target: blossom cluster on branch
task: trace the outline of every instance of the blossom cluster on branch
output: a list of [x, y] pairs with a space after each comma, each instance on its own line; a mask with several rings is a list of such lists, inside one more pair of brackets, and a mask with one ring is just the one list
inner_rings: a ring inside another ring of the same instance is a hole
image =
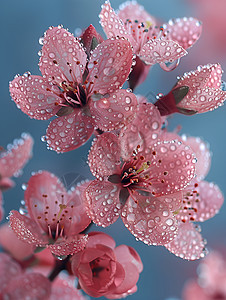
[[[180, 60], [200, 37], [202, 29], [201, 21], [191, 17], [171, 20], [163, 25], [134, 1], [124, 3], [116, 13], [107, 0], [100, 13], [100, 22], [107, 36], [105, 41], [91, 24], [78, 39], [61, 26], [49, 28], [40, 40], [41, 46], [39, 66], [42, 76], [26, 73], [13, 79], [9, 86], [11, 96], [18, 108], [31, 118], [42, 120], [52, 119], [47, 129], [45, 138], [48, 148], [59, 153], [75, 150], [95, 135], [88, 157], [88, 165], [95, 180], [85, 180], [68, 190], [58, 177], [46, 170], [40, 170], [32, 174], [25, 188], [23, 208], [11, 211], [8, 219], [10, 227], [5, 224], [0, 228], [0, 243], [7, 253], [0, 253], [2, 270], [0, 294], [3, 299], [21, 299], [29, 297], [36, 299], [84, 299], [78, 288], [93, 297], [105, 296], [110, 299], [119, 299], [135, 292], [140, 273], [143, 267], [140, 256], [132, 247], [125, 245], [116, 246], [115, 241], [106, 233], [90, 231], [92, 223], [104, 227], [112, 225], [120, 216], [127, 230], [136, 238], [148, 245], [161, 245], [180, 258], [191, 260], [202, 258], [206, 255], [205, 241], [200, 234], [200, 227], [193, 222], [202, 222], [214, 216], [221, 209], [224, 199], [218, 185], [204, 180], [210, 168], [211, 156], [208, 144], [198, 137], [182, 136], [176, 131], [170, 132], [167, 126], [167, 117], [175, 113], [191, 115], [210, 111], [222, 105], [226, 97], [222, 84], [222, 70], [220, 64], [210, 64], [202, 66], [179, 77], [175, 85], [167, 95], [158, 94], [155, 103], [150, 103], [146, 98], [134, 94], [135, 88], [144, 81], [152, 65], [158, 63], [163, 70], [170, 71], [176, 68]], [[15, 141], [0, 157], [0, 190], [13, 187], [11, 177], [20, 170], [31, 157], [33, 141], [29, 134], [23, 134], [20, 140]], [[67, 271], [67, 276], [61, 279], [63, 269]], [[1, 204], [0, 213], [1, 220], [4, 212]], [[73, 282], [77, 277], [77, 289]], [[2, 192], [0, 199], [2, 205]]]

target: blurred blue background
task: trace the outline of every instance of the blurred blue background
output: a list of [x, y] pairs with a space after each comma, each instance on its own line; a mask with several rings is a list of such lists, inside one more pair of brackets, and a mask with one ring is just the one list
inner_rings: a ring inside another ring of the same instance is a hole
[[[22, 183], [28, 181], [31, 172], [41, 169], [47, 169], [60, 177], [68, 173], [73, 172], [88, 178], [92, 178], [86, 163], [90, 142], [75, 151], [63, 154], [57, 154], [46, 149], [46, 145], [40, 140], [49, 122], [32, 120], [22, 113], [10, 99], [8, 88], [8, 83], [18, 73], [22, 74], [27, 71], [40, 75], [38, 64], [39, 57], [37, 54], [41, 47], [37, 41], [48, 27], [63, 24], [69, 31], [74, 33], [77, 28], [85, 29], [91, 22], [104, 37], [104, 34], [99, 24], [98, 14], [103, 1], [97, 0], [42, 0], [37, 1], [23, 0], [1, 1], [0, 17], [1, 29], [1, 70], [0, 81], [1, 85], [0, 132], [0, 145], [4, 147], [23, 132], [28, 132], [33, 136], [35, 141], [33, 158], [24, 169], [23, 175], [15, 179], [17, 186], [4, 194], [6, 216], [11, 208], [18, 209], [20, 201], [23, 197]], [[105, 231], [114, 237], [118, 245], [124, 243], [134, 247], [141, 256], [144, 266], [144, 270], [141, 274], [138, 284], [138, 292], [128, 298], [132, 300], [138, 299], [149, 300], [162, 300], [171, 297], [180, 297], [184, 282], [190, 277], [195, 276], [197, 262], [188, 262], [176, 257], [162, 247], [147, 246], [140, 242], [136, 242], [134, 238], [125, 228], [120, 220]], [[213, 153], [211, 170], [208, 175], [207, 180], [217, 183], [225, 194], [226, 188], [225, 172], [226, 166], [226, 157], [225, 153], [226, 141], [225, 136], [226, 120], [225, 116], [226, 107], [224, 106], [213, 112], [189, 117], [177, 115], [170, 119], [170, 128], [174, 128], [178, 125], [182, 126], [182, 132], [194, 136], [199, 136], [209, 143]], [[161, 70], [159, 66], [153, 66], [147, 80], [135, 91], [146, 96], [150, 92], [156, 94], [161, 92], [166, 94], [174, 84], [177, 76], [193, 69], [199, 64], [213, 63], [220, 62], [226, 70], [226, 58], [216, 52], [207, 52], [202, 50], [205, 42], [202, 38], [189, 52], [188, 56], [182, 59], [178, 68], [172, 72], [168, 73]], [[198, 16], [198, 11], [194, 5], [183, 0], [151, 0], [140, 0], [140, 4], [144, 5], [146, 10], [151, 14], [165, 22], [170, 18], [189, 16]], [[202, 234], [208, 241], [208, 248], [218, 248], [226, 245], [226, 209], [224, 205], [221, 211], [214, 219], [205, 222], [202, 226]], [[112, 5], [116, 10], [121, 2], [117, 0], [111, 0]]]

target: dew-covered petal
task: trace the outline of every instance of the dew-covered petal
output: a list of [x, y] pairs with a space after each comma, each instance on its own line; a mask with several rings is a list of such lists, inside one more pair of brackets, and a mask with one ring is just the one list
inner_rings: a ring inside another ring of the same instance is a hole
[[196, 159], [190, 147], [181, 143], [177, 141], [171, 141], [167, 142], [165, 141], [156, 143], [151, 149], [150, 158], [151, 164], [149, 168], [151, 186], [157, 195], [164, 194], [174, 193], [179, 191], [188, 185], [195, 175], [195, 171]]
[[88, 239], [87, 247], [91, 248], [95, 248], [97, 244], [102, 244], [113, 249], [115, 248], [116, 244], [113, 238], [109, 235], [103, 232], [91, 232], [87, 235], [89, 236]]
[[126, 1], [119, 6], [118, 15], [123, 21], [124, 22], [126, 22], [129, 18], [129, 20], [133, 21], [137, 20], [139, 24], [143, 22], [146, 26], [151, 27], [149, 26], [153, 27], [156, 25], [156, 21], [155, 18], [148, 13], [147, 12], [142, 5], [139, 4], [135, 1]]
[[102, 7], [102, 9], [100, 15], [99, 14], [100, 19], [100, 23], [102, 27], [108, 38], [117, 37], [115, 36], [123, 37], [127, 38], [130, 42], [134, 49], [136, 50], [136, 42], [132, 35], [133, 34], [128, 33], [122, 21], [112, 8], [110, 2], [106, 2]]
[[[67, 192], [64, 187], [60, 180], [53, 174], [47, 171], [40, 171], [32, 175], [28, 182], [27, 187], [25, 193], [25, 202], [28, 209], [28, 212], [31, 218], [40, 224], [45, 232], [47, 228], [47, 224], [52, 225], [56, 224], [56, 219], [54, 222], [53, 219], [57, 218], [53, 215], [59, 213], [61, 204], [67, 204], [68, 199], [67, 196]], [[48, 222], [44, 219], [48, 218]]]
[[94, 140], [94, 142], [90, 150], [88, 158], [90, 170], [91, 170], [92, 174], [98, 178], [102, 178], [104, 176], [108, 176], [114, 174], [119, 174], [120, 170], [120, 150], [119, 141], [116, 135], [112, 133], [104, 133]]
[[196, 181], [195, 178], [192, 182], [196, 184], [190, 185], [185, 189], [184, 194], [184, 198], [183, 205], [177, 217], [178, 219], [183, 220], [183, 222], [190, 220], [197, 222], [202, 222], [211, 218], [217, 214], [222, 206], [224, 201], [224, 197], [221, 191], [217, 185], [211, 182], [203, 181]]
[[195, 228], [197, 226], [192, 223], [186, 222], [188, 223], [180, 223], [178, 227], [178, 232], [177, 236], [173, 239], [173, 241], [166, 245], [165, 246], [168, 250], [177, 256], [183, 259], [191, 260], [195, 260], [205, 256], [203, 252], [205, 248], [205, 245], [202, 237], [199, 231], [199, 227]]
[[93, 83], [93, 90], [97, 92], [102, 94], [111, 93], [115, 91], [121, 87], [126, 80], [130, 72], [132, 64], [132, 50], [129, 41], [124, 38], [120, 38], [116, 37], [107, 40], [98, 45], [95, 49], [92, 54], [89, 62], [88, 67], [90, 73], [89, 77], [89, 81]]
[[221, 84], [222, 70], [220, 64], [211, 64], [203, 66], [198, 66], [197, 70], [186, 73], [179, 79], [175, 88], [182, 86], [189, 86], [189, 91], [183, 99], [177, 106], [179, 108], [193, 110], [199, 113], [203, 113], [216, 108], [222, 105], [226, 98], [226, 92], [221, 90]]
[[54, 244], [50, 244], [47, 246], [51, 251], [54, 255], [61, 256], [73, 255], [73, 254], [78, 252], [84, 249], [87, 243], [88, 237], [88, 235], [84, 235], [80, 234], [81, 235], [71, 236], [66, 239], [58, 239]]
[[85, 48], [86, 52], [89, 58], [90, 55], [90, 52], [95, 49], [98, 44], [104, 41], [104, 40], [100, 34], [96, 31], [95, 27], [91, 24], [90, 26], [86, 28], [82, 35], [81, 34], [80, 39]]
[[49, 81], [56, 82], [59, 86], [63, 81], [70, 82], [82, 82], [82, 77], [86, 64], [87, 55], [86, 54], [78, 40], [70, 33], [66, 30], [60, 27], [51, 27], [45, 32], [42, 50], [42, 57], [41, 55], [39, 66], [43, 76], [45, 75]]
[[14, 175], [21, 170], [27, 162], [31, 157], [32, 155], [33, 139], [29, 134], [25, 133], [23, 133], [20, 139], [15, 139], [11, 145], [10, 143], [7, 147], [7, 151], [1, 153], [0, 156], [0, 177], [10, 177]]
[[169, 37], [174, 41], [175, 41], [181, 46], [185, 49], [192, 47], [194, 44], [199, 38], [201, 34], [202, 30], [202, 23], [198, 20], [196, 18], [190, 17], [189, 18], [185, 17], [184, 18], [170, 19], [168, 23], [163, 25], [163, 27], [168, 33], [167, 37]]
[[20, 275], [22, 271], [22, 267], [7, 254], [5, 253], [0, 253], [0, 295], [1, 298], [3, 290], [7, 287], [7, 286], [13, 277], [21, 276]]
[[91, 136], [93, 132], [93, 128], [92, 121], [90, 117], [85, 115], [80, 109], [74, 109], [74, 112], [68, 115], [57, 118], [52, 121], [49, 125], [47, 129], [46, 134], [47, 143], [49, 147], [57, 152], [65, 152], [73, 150], [79, 147], [85, 143]]
[[109, 94], [105, 97], [95, 101], [94, 99], [90, 103], [90, 109], [92, 116], [94, 124], [100, 129], [104, 131], [109, 131], [113, 130], [118, 129], [131, 121], [134, 117], [135, 111], [137, 104], [137, 100], [135, 95], [129, 91], [122, 89], [121, 89]]
[[161, 118], [158, 110], [153, 104], [149, 103], [142, 103], [137, 106], [136, 116], [132, 123], [125, 126], [120, 132], [120, 136], [119, 136], [122, 152], [122, 157], [125, 159], [129, 157], [139, 144], [142, 150], [156, 142], [159, 136], [161, 128]]
[[171, 40], [157, 39], [153, 39], [149, 41], [148, 41], [142, 48], [138, 56], [139, 56], [141, 60], [143, 60], [146, 64], [151, 65], [158, 63], [170, 62], [171, 63], [178, 59], [187, 54], [187, 51], [184, 49], [177, 43]]
[[39, 227], [35, 221], [31, 219], [24, 215], [22, 215], [18, 212], [14, 210], [10, 212], [10, 225], [12, 229], [15, 233], [19, 239], [27, 243], [42, 247], [45, 246], [48, 242], [48, 240], [46, 236], [42, 234], [40, 227]]
[[198, 180], [203, 180], [201, 179], [205, 178], [209, 171], [211, 163], [211, 154], [209, 149], [209, 145], [203, 141], [203, 140], [198, 137], [190, 137], [182, 136], [184, 143], [186, 143], [193, 151], [194, 152], [197, 159], [196, 168], [196, 175]]
[[29, 273], [27, 274], [23, 274], [18, 276], [14, 276], [12, 277], [10, 282], [4, 292], [4, 299], [13, 299], [17, 300], [22, 299], [48, 300], [51, 292], [51, 284], [49, 280], [41, 274], [37, 273]]
[[94, 223], [100, 226], [105, 227], [110, 225], [116, 221], [119, 215], [121, 210], [121, 206], [119, 198], [120, 189], [117, 185], [107, 181], [94, 180], [88, 187], [86, 190], [85, 198], [86, 198], [85, 202], [87, 213]]
[[[168, 243], [173, 240], [176, 235], [177, 231], [177, 221], [169, 207], [167, 201], [165, 201], [164, 196], [156, 198], [144, 196], [134, 192], [133, 196], [134, 200], [130, 197], [127, 201], [122, 210], [121, 216], [123, 221], [125, 225], [134, 236], [146, 244], [151, 245], [163, 245]], [[134, 198], [137, 202], [135, 204]], [[174, 197], [173, 195], [170, 197]]]
[[32, 75], [27, 76], [23, 75], [24, 76], [17, 77], [10, 83], [9, 88], [12, 99], [14, 100], [18, 108], [19, 108], [26, 114], [31, 118], [42, 120], [48, 119], [55, 115], [59, 109], [58, 103], [62, 100], [58, 95], [60, 90], [52, 86], [47, 80], [40, 76]]

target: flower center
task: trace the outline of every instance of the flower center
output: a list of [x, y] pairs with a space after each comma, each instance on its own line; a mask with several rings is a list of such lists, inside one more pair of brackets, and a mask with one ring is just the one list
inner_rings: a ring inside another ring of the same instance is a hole
[[107, 272], [111, 271], [110, 270], [108, 266], [108, 263], [109, 261], [104, 260], [100, 258], [98, 258], [90, 262], [90, 266], [92, 273], [93, 277], [99, 277], [103, 271], [105, 274], [105, 270]]

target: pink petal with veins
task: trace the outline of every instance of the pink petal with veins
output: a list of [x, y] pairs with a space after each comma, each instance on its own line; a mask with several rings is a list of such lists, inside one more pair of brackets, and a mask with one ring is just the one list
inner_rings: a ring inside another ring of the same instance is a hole
[[[130, 72], [132, 64], [132, 50], [129, 41], [124, 38], [117, 38], [119, 37], [109, 39], [103, 42], [96, 47], [91, 56], [88, 66], [89, 72], [89, 81], [93, 81], [93, 90], [97, 92], [102, 94], [111, 93], [115, 91], [121, 87], [126, 80]], [[96, 75], [99, 78], [95, 78]]]
[[94, 223], [100, 226], [105, 227], [110, 225], [115, 222], [118, 218], [121, 209], [121, 205], [119, 199], [120, 188], [116, 185], [107, 181], [103, 181], [95, 180], [86, 188], [85, 202], [87, 213]]
[[45, 120], [50, 118], [56, 114], [60, 107], [56, 103], [60, 102], [61, 98], [55, 93], [59, 93], [59, 89], [56, 89], [40, 76], [33, 75], [25, 76], [24, 75], [14, 79], [9, 85], [10, 93], [12, 98], [20, 109], [30, 117], [41, 120]]
[[120, 132], [120, 137], [119, 137], [122, 150], [122, 156], [124, 159], [128, 158], [138, 145], [142, 146], [140, 147], [141, 151], [147, 147], [155, 143], [159, 136], [161, 129], [161, 118], [158, 110], [153, 104], [149, 103], [142, 103], [137, 106], [136, 116], [132, 123], [125, 126]]
[[132, 35], [133, 34], [128, 33], [122, 21], [112, 8], [110, 2], [106, 2], [102, 7], [102, 8], [101, 12], [99, 16], [101, 25], [108, 38], [116, 37], [117, 36], [127, 38], [130, 42], [134, 49], [136, 49], [136, 42]]
[[151, 164], [149, 168], [151, 176], [150, 180], [155, 193], [160, 195], [161, 194], [168, 194], [177, 192], [185, 188], [190, 182], [193, 178], [195, 174], [195, 169], [196, 159], [191, 149], [187, 146], [180, 142], [174, 141], [169, 142], [165, 141], [163, 142], [159, 142], [151, 148]]
[[98, 137], [94, 142], [90, 150], [88, 158], [89, 162], [89, 166], [92, 173], [92, 174], [98, 178], [102, 178], [102, 177], [111, 175], [120, 172], [120, 152], [119, 141], [117, 137], [117, 136], [112, 133], [104, 133]]
[[113, 130], [118, 129], [131, 121], [134, 117], [137, 101], [136, 96], [132, 93], [127, 90], [119, 89], [105, 97], [98, 100], [94, 100], [90, 102], [90, 109], [94, 123], [100, 129], [104, 131], [109, 131]]
[[61, 256], [73, 255], [73, 254], [78, 252], [84, 249], [87, 243], [88, 237], [88, 235], [77, 235], [75, 236], [70, 236], [69, 238], [60, 240], [62, 239], [59, 238], [54, 244], [50, 244], [47, 246], [51, 251], [54, 255]]
[[43, 76], [46, 75], [47, 77], [47, 81], [56, 82], [59, 86], [63, 81], [70, 82], [82, 82], [82, 77], [86, 64], [87, 55], [86, 54], [78, 40], [70, 33], [66, 30], [60, 27], [54, 27], [49, 29], [45, 32], [42, 50], [42, 57], [41, 55], [39, 66]]
[[188, 222], [184, 224], [180, 222], [178, 229], [178, 234], [174, 240], [165, 246], [169, 251], [183, 259], [190, 260], [195, 260], [200, 258], [204, 256], [203, 254], [203, 250], [205, 247], [205, 245], [201, 235], [197, 229], [193, 224]]
[[4, 292], [5, 299], [31, 299], [44, 300], [48, 300], [51, 292], [51, 284], [49, 280], [47, 278], [40, 274], [36, 273], [27, 273], [29, 274], [25, 274], [18, 276], [13, 276], [10, 282]]
[[73, 150], [79, 147], [85, 143], [89, 139], [93, 132], [93, 127], [91, 122], [91, 118], [85, 115], [84, 114], [81, 109], [74, 109], [74, 112], [68, 115], [57, 118], [52, 121], [47, 128], [46, 135], [48, 146], [57, 152], [65, 152]]
[[184, 197], [183, 206], [179, 213], [176, 217], [180, 220], [183, 220], [183, 222], [190, 220], [197, 222], [202, 222], [211, 218], [217, 214], [222, 206], [224, 201], [224, 197], [218, 186], [212, 183], [204, 181], [196, 181], [194, 178], [193, 182], [195, 182], [194, 187], [192, 184], [187, 187], [184, 192], [185, 196]]
[[[121, 216], [123, 221], [125, 225], [134, 236], [146, 244], [151, 245], [163, 245], [168, 243], [175, 238], [177, 231], [177, 222], [172, 211], [170, 210], [167, 202], [164, 197], [159, 197], [157, 198], [144, 196], [134, 192], [133, 196], [134, 200], [130, 197], [127, 201], [125, 205], [122, 210]], [[135, 204], [134, 198], [137, 202]], [[173, 195], [170, 197], [174, 197]]]
[[194, 152], [197, 159], [196, 170], [196, 175], [198, 180], [202, 180], [208, 173], [210, 168], [211, 162], [211, 155], [208, 144], [206, 143], [198, 137], [185, 137], [187, 138], [183, 139], [184, 143], [190, 147], [193, 151]]
[[[60, 212], [59, 204], [64, 204], [68, 202], [67, 192], [64, 187], [60, 180], [53, 174], [49, 172], [45, 171], [39, 171], [39, 172], [30, 177], [25, 194], [25, 202], [28, 209], [28, 212], [31, 218], [40, 224], [43, 230], [46, 231], [47, 225], [45, 218], [48, 217], [48, 224], [51, 225], [57, 223], [52, 221], [52, 219], [55, 218], [54, 214]], [[45, 211], [48, 211], [48, 216], [46, 216]], [[57, 204], [54, 202], [57, 201]]]
[[14, 210], [10, 212], [10, 225], [12, 229], [15, 233], [19, 239], [23, 241], [33, 245], [42, 247], [46, 245], [48, 242], [48, 238], [42, 234], [41, 230], [39, 226], [37, 226], [37, 223], [31, 219], [23, 215], [22, 215], [18, 212]]
[[138, 56], [147, 64], [149, 65], [153, 65], [157, 63], [172, 62], [178, 59], [187, 54], [187, 51], [184, 49], [177, 43], [171, 40], [157, 39], [153, 39], [149, 41], [142, 47], [142, 48]]
[[14, 276], [15, 278], [19, 277], [22, 272], [22, 269], [20, 265], [12, 259], [9, 255], [4, 253], [0, 253], [0, 266], [1, 264], [0, 273], [0, 298], [3, 294], [2, 293], [9, 283]]
[[31, 157], [32, 155], [33, 139], [29, 134], [25, 133], [23, 133], [20, 139], [18, 139], [14, 140], [13, 144], [9, 144], [7, 147], [7, 151], [0, 154], [0, 176], [3, 177], [9, 177], [13, 176], [16, 172], [20, 171]]
[[183, 18], [179, 18], [171, 20], [166, 24], [163, 25], [163, 28], [168, 32], [169, 32], [167, 36], [171, 38], [172, 40], [176, 42], [182, 47], [185, 49], [192, 47], [194, 44], [199, 38], [201, 34], [202, 30], [202, 25], [201, 23], [198, 19], [190, 17], [190, 18], [185, 17]]
[[156, 25], [156, 21], [155, 18], [146, 12], [143, 6], [140, 5], [134, 1], [127, 1], [123, 3], [122, 3], [119, 8], [118, 15], [125, 23], [127, 19], [133, 21], [137, 20], [140, 24], [142, 22], [146, 25], [147, 22], [148, 24], [148, 25], [153, 27]]

